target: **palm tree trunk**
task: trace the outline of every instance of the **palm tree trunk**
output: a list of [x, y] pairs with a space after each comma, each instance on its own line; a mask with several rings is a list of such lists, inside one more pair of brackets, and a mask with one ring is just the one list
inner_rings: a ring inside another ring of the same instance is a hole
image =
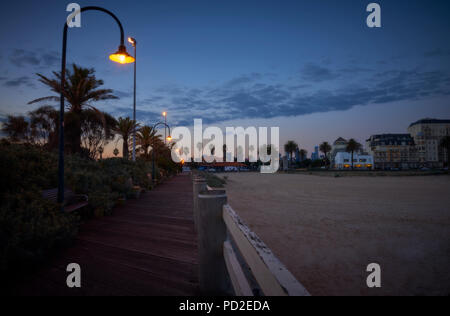
[[351, 167], [352, 165], [352, 170], [354, 170], [354, 151], [352, 151], [351, 154], [351, 160], [352, 164]]
[[125, 138], [123, 141], [123, 158], [128, 160], [129, 156], [129, 149], [128, 142]]

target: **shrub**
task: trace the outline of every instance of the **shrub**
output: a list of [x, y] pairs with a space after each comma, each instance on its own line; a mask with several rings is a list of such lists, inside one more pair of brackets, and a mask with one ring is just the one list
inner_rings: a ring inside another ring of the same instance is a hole
[[[5, 274], [10, 274], [12, 268], [19, 271], [43, 260], [51, 250], [68, 244], [75, 237], [80, 221], [80, 216], [62, 213], [56, 204], [42, 198], [42, 190], [57, 188], [57, 174], [58, 158], [57, 153], [46, 151], [39, 147], [28, 145], [11, 144], [1, 140], [0, 145], [0, 273], [2, 278]], [[109, 215], [120, 198], [133, 196], [133, 184], [147, 189], [152, 185], [148, 175], [152, 172], [151, 163], [141, 160], [134, 162], [118, 158], [106, 159], [98, 162], [79, 155], [66, 155], [65, 160], [65, 185], [76, 193], [89, 195], [89, 206], [83, 212], [83, 216], [100, 216]]]
[[2, 204], [0, 207], [0, 271], [2, 276], [13, 269], [16, 271], [27, 269], [44, 260], [49, 251], [56, 248], [62, 247], [70, 243], [77, 232], [78, 220], [78, 216], [60, 212], [56, 205], [48, 201], [42, 199], [39, 194], [32, 192], [25, 192], [23, 193], [9, 194], [2, 195]]

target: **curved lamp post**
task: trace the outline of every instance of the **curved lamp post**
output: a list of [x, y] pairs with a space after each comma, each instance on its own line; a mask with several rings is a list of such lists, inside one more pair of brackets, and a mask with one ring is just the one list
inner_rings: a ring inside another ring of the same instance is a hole
[[[152, 156], [152, 181], [155, 181], [156, 176], [155, 159], [155, 150], [156, 152], [155, 140], [153, 141]], [[170, 135], [171, 135], [170, 126], [163, 122], [158, 122], [160, 123], [157, 123], [153, 126], [153, 130], [157, 130], [155, 129], [160, 125], [164, 125], [166, 129], [167, 127], [169, 131], [169, 135], [166, 139], [170, 142], [172, 139]]]
[[[136, 39], [129, 37], [128, 42], [133, 46], [134, 50], [134, 60], [135, 58], [134, 67], [134, 85], [133, 104], [133, 121], [136, 122], [136, 66], [137, 68], [136, 49], [137, 43]], [[133, 133], [133, 140], [132, 159], [134, 161], [136, 161], [136, 128], [134, 128]]]
[[[64, 109], [64, 98], [66, 75], [66, 61], [67, 41], [68, 25], [66, 22], [64, 26], [63, 37], [62, 56], [61, 79], [60, 113], [59, 136], [59, 150], [58, 173], [58, 203], [62, 205], [63, 209], [64, 195]], [[88, 6], [80, 9], [78, 14], [82, 12], [94, 10], [103, 12], [111, 16], [117, 23], [120, 29], [120, 44], [117, 52], [109, 56], [110, 60], [123, 64], [133, 63], [135, 59], [127, 53], [124, 43], [124, 31], [120, 20], [111, 12], [103, 8], [95, 6]]]

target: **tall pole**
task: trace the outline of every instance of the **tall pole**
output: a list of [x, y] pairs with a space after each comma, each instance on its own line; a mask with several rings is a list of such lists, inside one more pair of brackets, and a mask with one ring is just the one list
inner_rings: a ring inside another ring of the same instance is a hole
[[167, 127], [167, 112], [164, 112], [164, 117], [165, 131], [164, 138], [164, 142], [166, 145], [167, 133], [166, 135], [167, 130], [166, 125]]
[[[61, 88], [60, 99], [60, 106], [59, 129], [59, 143], [58, 166], [58, 191], [57, 200], [63, 211], [64, 207], [63, 203], [64, 201], [64, 133], [64, 117], [65, 103], [64, 96], [66, 81], [66, 63], [67, 41], [68, 26], [66, 21], [64, 25], [63, 35], [62, 52], [61, 75], [60, 90]], [[124, 31], [121, 23], [119, 19], [111, 12], [103, 8], [94, 6], [88, 6], [80, 9], [80, 13], [85, 11], [92, 10], [100, 11], [106, 13], [112, 17], [117, 23], [119, 27], [120, 31], [120, 48], [124, 48]]]
[[[136, 61], [137, 61], [136, 56], [136, 48], [137, 44], [135, 40], [133, 42], [134, 52], [134, 56], [135, 60], [134, 65], [134, 91], [133, 110], [133, 120], [136, 124], [136, 68], [137, 70]], [[136, 127], [134, 127], [133, 132], [133, 146], [132, 157], [133, 161], [136, 161]]]
[[[155, 155], [156, 148], [155, 143], [156, 145], [155, 139], [156, 141], [156, 137], [153, 137], [152, 159], [152, 181], [155, 181], [156, 179], [156, 153]], [[160, 123], [156, 123], [153, 127], [153, 130], [157, 130], [155, 129], [160, 125], [164, 125], [166, 131], [166, 127], [169, 131], [169, 137], [171, 133], [170, 128], [167, 124], [168, 123], [158, 122]]]

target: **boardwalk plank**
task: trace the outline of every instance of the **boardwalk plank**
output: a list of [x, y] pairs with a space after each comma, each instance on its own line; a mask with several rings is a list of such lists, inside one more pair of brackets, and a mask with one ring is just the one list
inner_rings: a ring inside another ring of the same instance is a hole
[[[13, 293], [21, 295], [182, 295], [190, 296], [198, 293], [197, 239], [194, 227], [192, 209], [192, 188], [189, 176], [181, 175], [169, 180], [143, 195], [141, 199], [129, 201], [125, 204], [115, 209], [112, 216], [89, 221], [82, 226], [74, 246], [58, 254], [47, 266], [42, 268], [30, 279], [17, 286]], [[82, 289], [70, 289], [65, 285], [67, 274], [65, 268], [70, 263], [78, 263], [82, 270]]]

